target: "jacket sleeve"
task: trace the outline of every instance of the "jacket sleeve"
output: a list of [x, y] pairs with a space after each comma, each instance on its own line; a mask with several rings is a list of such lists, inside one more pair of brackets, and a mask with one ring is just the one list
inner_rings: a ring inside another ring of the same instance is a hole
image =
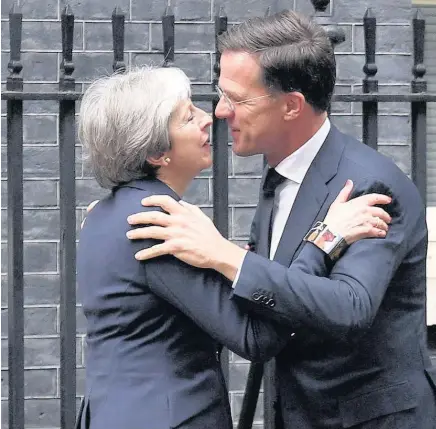
[[[265, 361], [276, 355], [285, 345], [288, 341], [292, 332], [290, 328], [281, 326], [276, 322], [247, 310], [244, 300], [231, 299], [231, 283], [215, 271], [199, 269], [188, 265], [171, 256], [164, 256], [149, 261], [141, 262], [144, 268], [148, 287], [156, 294], [177, 308], [186, 315], [218, 342], [222, 344], [243, 358], [253, 361]], [[143, 240], [139, 247], [143, 248]]]
[[253, 252], [256, 252], [258, 240], [258, 234], [259, 214], [259, 210], [257, 207], [252, 221], [249, 238], [248, 242], [249, 250]]
[[[425, 268], [427, 232], [424, 211], [419, 197], [412, 193], [404, 204], [397, 204], [387, 236], [383, 239], [364, 239], [352, 244], [333, 267], [327, 267], [325, 254], [311, 243], [306, 243], [289, 268], [250, 252], [246, 256], [240, 271], [240, 275], [234, 289], [234, 298], [242, 298], [251, 303], [251, 307], [263, 313], [268, 312], [269, 317], [288, 323], [296, 330], [304, 326], [310, 327], [326, 335], [341, 340], [356, 338], [372, 324], [391, 281], [403, 261], [409, 271], [405, 275], [411, 275], [410, 266], [419, 267], [414, 271], [419, 278]], [[268, 294], [276, 303], [273, 307], [264, 306], [258, 298], [259, 294]], [[422, 281], [418, 278], [409, 281]]]

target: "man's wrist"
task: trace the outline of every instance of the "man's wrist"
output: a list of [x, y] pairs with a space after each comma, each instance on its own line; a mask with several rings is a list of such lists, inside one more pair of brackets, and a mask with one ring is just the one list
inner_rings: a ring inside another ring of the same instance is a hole
[[219, 272], [233, 282], [235, 279], [239, 268], [241, 267], [245, 257], [247, 250], [243, 249], [227, 240], [223, 239], [222, 244], [221, 242], [214, 254], [214, 258], [211, 262], [211, 268]]
[[348, 244], [341, 235], [334, 232], [323, 222], [317, 222], [306, 235], [304, 238], [304, 240], [312, 243], [319, 248], [334, 262], [342, 255], [347, 248]]

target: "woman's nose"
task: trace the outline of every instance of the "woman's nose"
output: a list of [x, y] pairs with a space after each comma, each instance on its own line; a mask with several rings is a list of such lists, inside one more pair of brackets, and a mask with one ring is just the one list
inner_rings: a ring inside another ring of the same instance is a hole
[[210, 115], [205, 112], [204, 111], [200, 121], [200, 124], [199, 124], [202, 129], [208, 128], [212, 124], [213, 120], [211, 115]]

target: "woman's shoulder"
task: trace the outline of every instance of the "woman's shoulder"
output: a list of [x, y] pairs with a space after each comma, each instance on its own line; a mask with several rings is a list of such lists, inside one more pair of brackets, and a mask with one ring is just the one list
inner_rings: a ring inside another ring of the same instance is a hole
[[162, 181], [156, 178], [142, 178], [144, 179], [139, 179], [123, 184], [119, 186], [113, 190], [113, 194], [119, 194], [117, 193], [126, 194], [126, 193], [133, 194], [144, 193], [148, 196], [153, 195], [166, 195], [170, 196], [178, 201], [180, 198], [169, 186]]

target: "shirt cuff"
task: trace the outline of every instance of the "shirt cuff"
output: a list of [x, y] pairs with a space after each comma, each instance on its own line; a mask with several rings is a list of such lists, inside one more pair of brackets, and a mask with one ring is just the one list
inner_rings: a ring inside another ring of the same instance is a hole
[[246, 257], [246, 255], [250, 252], [246, 252], [246, 253], [242, 262], [238, 269], [237, 273], [234, 280], [232, 284], [232, 289], [234, 289], [235, 288], [240, 276], [241, 270]]

